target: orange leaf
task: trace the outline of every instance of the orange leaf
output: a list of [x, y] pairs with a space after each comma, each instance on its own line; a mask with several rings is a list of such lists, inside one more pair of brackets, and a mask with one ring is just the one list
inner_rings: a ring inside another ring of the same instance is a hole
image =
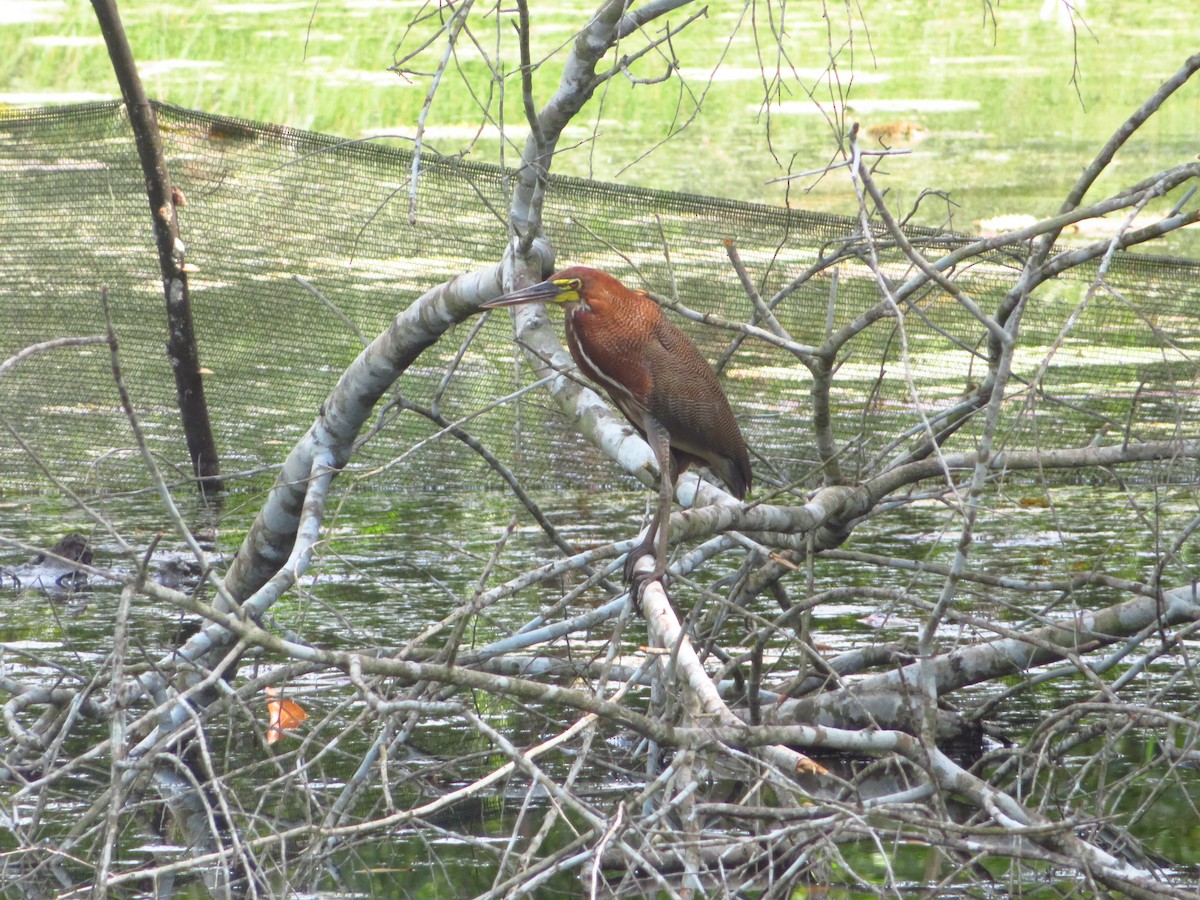
[[301, 705], [292, 700], [280, 697], [279, 689], [271, 687], [266, 687], [265, 692], [268, 697], [267, 707], [269, 723], [266, 738], [268, 744], [273, 744], [284, 736], [285, 731], [296, 729], [307, 719], [308, 715]]

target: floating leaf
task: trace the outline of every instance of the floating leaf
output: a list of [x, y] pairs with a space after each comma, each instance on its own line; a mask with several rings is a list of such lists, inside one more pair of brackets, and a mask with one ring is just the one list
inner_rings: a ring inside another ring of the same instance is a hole
[[280, 696], [280, 689], [272, 687], [266, 687], [265, 692], [268, 697], [267, 707], [269, 723], [266, 738], [268, 744], [273, 744], [284, 736], [285, 731], [297, 729], [309, 716], [302, 706], [294, 701]]

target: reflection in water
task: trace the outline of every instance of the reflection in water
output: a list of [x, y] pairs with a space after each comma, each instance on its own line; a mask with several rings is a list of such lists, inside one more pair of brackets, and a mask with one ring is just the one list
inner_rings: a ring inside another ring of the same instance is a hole
[[[205, 726], [207, 743], [175, 747], [176, 763], [153, 773], [158, 795], [167, 799], [173, 825], [151, 817], [126, 834], [130, 853], [154, 853], [164, 861], [190, 848], [215, 850], [229, 840], [216, 797], [197, 787], [223, 771], [233, 797], [261, 796], [261, 814], [272, 829], [293, 828], [305, 820], [303, 797], [320, 796], [325, 809], [337, 807], [363, 758], [387, 759], [394, 801], [399, 809], [432, 802], [494, 767], [493, 748], [448, 708], [443, 720], [425, 715], [411, 733], [379, 732], [361, 694], [344, 675], [326, 669], [285, 671], [271, 654], [248, 654], [231, 686], [250, 689]], [[270, 628], [327, 649], [377, 647], [392, 652], [476, 594], [496, 541], [507, 532], [513, 507], [501, 492], [451, 496], [351, 492], [339, 509], [311, 579], [272, 610]], [[391, 843], [348, 841], [332, 882], [341, 890], [384, 891], [395, 870], [416, 873], [419, 883], [487, 890], [492, 870], [475, 858], [493, 834], [508, 836], [523, 804], [534, 822], [549, 797], [514, 786], [515, 794], [485, 793], [397, 826]], [[98, 578], [86, 607], [69, 611], [56, 596], [26, 590], [6, 605], [3, 630], [7, 676], [17, 680], [51, 677], [57, 666], [75, 670], [101, 662], [111, 642], [118, 587]], [[1020, 503], [1020, 496], [981, 532], [973, 559], [994, 571], [1027, 571], [1068, 558], [1111, 561], [1110, 545], [1131, 538], [1058, 519], [1050, 503]], [[905, 663], [904, 644], [918, 628], [913, 611], [850, 596], [814, 609], [809, 628], [824, 658], [878, 647], [884, 629]], [[570, 541], [593, 544], [630, 537], [639, 525], [643, 493], [558, 493], [537, 498]], [[930, 503], [896, 511], [855, 533], [854, 548], [883, 556], [946, 562], [951, 545], [930, 540], [952, 521], [942, 507]], [[1088, 686], [1065, 682], [1000, 706], [988, 717], [987, 748], [1023, 735]], [[605, 740], [607, 767], [581, 774], [580, 794], [600, 806], [643, 776], [645, 744], [624, 733]], [[552, 601], [543, 588], [527, 590], [470, 621], [472, 647], [519, 630]], [[130, 629], [140, 660], [156, 659], [172, 646], [188, 616], [142, 600], [131, 610]], [[936, 579], [927, 591], [908, 574], [848, 563], [817, 562], [814, 587], [853, 586], [912, 590], [929, 600], [936, 596]], [[140, 551], [166, 522], [154, 500], [103, 500], [105, 514]], [[512, 535], [487, 587], [554, 557], [557, 552], [539, 530], [524, 524]], [[477, 713], [520, 747], [537, 743], [544, 726], [537, 704], [520, 707], [491, 700]], [[288, 697], [308, 710], [309, 720], [272, 746], [265, 741], [267, 695], [253, 685], [282, 678]], [[18, 518], [8, 516], [6, 531], [45, 537], [85, 522], [49, 498], [30, 498]], [[828, 759], [861, 799], [909, 784], [904, 770], [853, 759]], [[604, 654], [603, 634], [556, 643], [544, 652], [580, 664], [563, 676], [564, 687], [597, 671], [586, 665]], [[214, 535], [213, 558], [227, 561], [250, 520], [253, 504], [234, 497]], [[789, 685], [793, 693], [810, 681], [794, 648], [768, 646], [764, 658], [771, 685]], [[1029, 611], [997, 605], [987, 591], [964, 591], [961, 611], [987, 619], [1020, 621]], [[122, 578], [135, 571], [111, 538], [93, 531], [94, 564]], [[630, 624], [620, 665], [636, 668], [647, 660], [639, 627]], [[202, 872], [219, 891], [223, 879], [244, 880], [246, 859]], [[1112, 496], [1110, 509], [1089, 492], [1097, 519], [1120, 516], [1126, 497]], [[723, 652], [740, 655], [738, 621], [726, 620]], [[675, 598], [682, 611], [703, 600], [703, 592], [682, 584]], [[979, 635], [949, 624], [940, 634], [947, 647]], [[209, 515], [184, 494], [185, 516], [211, 525]], [[155, 552], [169, 559], [182, 552], [182, 542], [167, 537]], [[872, 850], [848, 845], [843, 852], [868, 869]], [[562, 776], [570, 756], [541, 761], [547, 771]], [[975, 690], [979, 704], [999, 696], [1000, 684]], [[604, 599], [595, 592], [581, 596], [571, 614]], [[98, 723], [78, 730], [101, 740], [108, 726]], [[1106, 603], [1103, 590], [1092, 590], [1085, 602], [1091, 607]], [[1053, 494], [1058, 507], [1071, 502], [1069, 489]], [[629, 702], [644, 702], [644, 689], [635, 688]], [[563, 888], [569, 894], [578, 883], [564, 875]], [[73, 809], [67, 793], [56, 814]], [[371, 688], [385, 697], [389, 688], [381, 682]], [[755, 612], [770, 614], [766, 598]]]

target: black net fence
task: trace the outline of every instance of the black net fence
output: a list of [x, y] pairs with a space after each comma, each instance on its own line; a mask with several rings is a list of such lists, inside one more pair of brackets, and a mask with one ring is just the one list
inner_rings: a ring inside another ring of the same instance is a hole
[[[265, 484], [293, 442], [305, 432], [344, 366], [408, 303], [438, 282], [500, 259], [506, 244], [507, 172], [462, 161], [423, 156], [415, 207], [410, 201], [412, 153], [376, 143], [354, 143], [159, 105], [158, 114], [172, 178], [185, 199], [180, 215], [207, 394], [225, 474], [247, 473], [250, 485]], [[166, 315], [142, 176], [124, 108], [107, 103], [1, 114], [0, 129], [0, 362], [37, 343], [61, 337], [102, 334], [101, 288], [109, 291], [126, 380], [151, 444], [163, 466], [186, 482], [190, 469], [166, 353]], [[1001, 438], [1004, 447], [1080, 446], [1107, 432], [1133, 440], [1195, 435], [1200, 328], [1200, 263], [1127, 254], [1116, 259], [1102, 289], [1087, 295], [1096, 266], [1076, 269], [1039, 291], [1024, 321], [1013, 389], [1016, 405]], [[674, 290], [689, 307], [748, 322], [753, 311], [722, 246], [731, 237], [764, 296], [769, 296], [858, 228], [852, 219], [569, 179], [554, 179], [544, 215], [560, 264], [591, 264], [665, 295]], [[82, 492], [139, 489], [148, 483], [113, 385], [107, 348], [96, 344], [35, 354], [0, 373], [0, 492], [19, 494], [48, 488], [48, 472]], [[843, 473], [852, 478], [871, 469], [932, 412], [947, 407], [983, 377], [983, 328], [951, 297], [933, 294], [918, 299], [919, 314], [880, 322], [855, 340], [835, 374], [833, 414]], [[531, 488], [625, 484], [624, 476], [577, 435], [572, 424], [538, 391], [490, 410], [494, 400], [530, 378], [514, 347], [507, 315], [493, 315], [476, 336], [470, 321], [426, 353], [397, 387], [418, 404], [431, 404], [493, 448]], [[721, 376], [751, 446], [779, 480], [805, 481], [816, 469], [808, 372], [791, 354], [749, 339], [729, 355]], [[365, 446], [351, 468], [372, 487], [457, 491], [501, 484], [474, 452], [413, 413], [398, 415]], [[866, 264], [844, 263], [791, 294], [775, 312], [796, 341], [816, 343], [881, 300], [876, 277]], [[955, 276], [985, 310], [995, 308], [1020, 268], [1020, 257], [999, 252]], [[677, 320], [713, 361], [730, 349], [730, 333]], [[962, 236], [913, 232], [935, 251], [963, 242]], [[884, 272], [901, 279], [909, 267], [899, 256], [883, 259]], [[1194, 462], [1185, 462], [1169, 477], [1192, 480]], [[969, 427], [954, 438], [957, 448], [972, 446]]]

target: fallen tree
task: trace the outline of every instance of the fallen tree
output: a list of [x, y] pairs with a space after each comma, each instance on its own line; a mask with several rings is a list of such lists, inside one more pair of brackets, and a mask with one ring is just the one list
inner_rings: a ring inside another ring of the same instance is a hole
[[[664, 305], [798, 362], [808, 374], [817, 468], [808, 482], [777, 481], [744, 504], [692, 473], [678, 483], [669, 539], [680, 549], [664, 580], [647, 584], [638, 616], [618, 577], [622, 560], [638, 537], [580, 552], [561, 536], [516, 483], [512, 494], [562, 552], [544, 565], [480, 592], [398, 648], [330, 649], [270, 626], [271, 607], [304, 580], [318, 556], [332, 492], [384, 396], [424, 354], [501, 292], [545, 278], [555, 267], [541, 219], [548, 172], [561, 137], [597, 89], [687, 23], [646, 38], [644, 30], [687, 2], [602, 3], [576, 34], [554, 96], [537, 111], [526, 6], [518, 2], [522, 91], [529, 129], [508, 212], [509, 253], [421, 295], [347, 367], [285, 463], [231, 565], [221, 574], [190, 531], [143, 440], [144, 463], [205, 578], [206, 589], [188, 592], [160, 586], [138, 571], [115, 575], [81, 564], [78, 571], [122, 583], [113, 652], [91, 677], [50, 686], [5, 679], [6, 772], [16, 787], [10, 804], [35, 803], [82, 768], [106, 761], [112, 777], [50, 853], [22, 840], [30, 885], [58, 879], [64, 892], [107, 891], [201, 871], [215, 893], [316, 885], [329, 866], [399, 828], [438, 829], [437, 815], [507, 784], [521, 786], [507, 844], [496, 855], [491, 895], [530, 893], [565, 870], [595, 892], [749, 890], [784, 896], [802, 879], [867, 883], [842, 853], [849, 843], [921, 844], [943, 855], [943, 883], [970, 883], [993, 857], [1013, 863], [1016, 883], [1054, 871], [1065, 885], [1151, 897], [1197, 895], [1137, 852], [1127, 831], [1114, 839], [1102, 826], [1114, 808], [1051, 787], [1061, 760], [1085, 738], [1098, 743], [1097, 758], [1116, 760], [1129, 729], [1150, 733], [1164, 748], [1141, 767], [1166, 766], [1181, 785], [1200, 734], [1193, 703], [1158, 710], [1124, 693], [1139, 674], [1164, 661], [1179, 667], [1162, 693], [1189, 679], [1187, 648], [1200, 613], [1188, 567], [1176, 565], [1195, 523], [1161, 539], [1171, 548], [1146, 582], [1103, 573], [995, 573], [974, 568], [972, 551], [987, 504], [1017, 473], [1114, 473], [1135, 465], [1195, 463], [1200, 444], [1189, 431], [1150, 441], [1123, 423], [1097, 417], [1097, 441], [1027, 450], [1004, 448], [1003, 433], [1031, 402], [1062, 403], [1044, 377], [1080, 311], [1105, 289], [1105, 272], [1117, 254], [1200, 220], [1188, 197], [1153, 224], [1134, 227], [1135, 213], [1200, 176], [1195, 161], [1164, 169], [1085, 207], [1082, 202], [1121, 147], [1200, 67], [1195, 55], [1134, 113], [1081, 176], [1058, 215], [1017, 231], [973, 241], [910, 233], [900, 224], [852, 130], [840, 161], [861, 204], [857, 230], [767, 298], [730, 242], [729, 268], [747, 288], [747, 323], [717, 321], [664, 297]], [[352, 774], [330, 797], [281, 769], [272, 782], [303, 793], [306, 820], [264, 827], [210, 752], [228, 716], [248, 721], [260, 692], [308, 673], [332, 673], [356, 713], [325, 746], [365, 736]], [[926, 325], [982, 372], [953, 403], [930, 404], [913, 391], [911, 426], [894, 434], [885, 451], [852, 464], [833, 427], [840, 371], [872, 329], [887, 329], [904, 348], [900, 364], [911, 378], [908, 329]], [[598, 394], [574, 376], [555, 324], [536, 308], [513, 312], [514, 336], [541, 388], [590, 442], [649, 488], [658, 483], [650, 448]], [[808, 631], [807, 614], [838, 590], [896, 602], [920, 617], [912, 644], [824, 659]], [[948, 560], [894, 559], [846, 543], [907, 506], [936, 502], [951, 515]], [[879, 302], [815, 341], [797, 340], [784, 325], [789, 299], [820, 277], [837, 296], [838, 271], [876, 283]], [[1089, 692], [1066, 720], [1049, 717], [1029, 740], [990, 748], [980, 738], [989, 711], [1054, 679], [1071, 679]], [[118, 836], [151, 785], [187, 834], [186, 858], [118, 869]], [[1016, 365], [1024, 321], [1047, 281], [1078, 267], [1094, 266], [1091, 288], [1059, 321], [1059, 338], [1031, 374]], [[126, 618], [136, 598], [196, 615], [204, 624], [184, 642], [134, 666]], [[482, 771], [459, 782], [454, 755], [431, 767], [401, 762], [418, 727], [450, 718], [477, 739]], [[472, 647], [463, 636], [491, 610], [529, 587], [557, 584], [568, 574], [580, 581], [514, 634]], [[1018, 622], [991, 621], [958, 608], [967, 586], [1030, 602]], [[812, 587], [814, 567], [853, 560], [892, 585]], [[537, 738], [520, 741], [481, 712], [477, 696], [536, 714]], [[1063, 247], [1056, 243], [1067, 224], [1118, 213], [1126, 226], [1100, 241]], [[719, 593], [710, 586], [681, 624], [676, 599], [697, 572], [727, 565], [736, 572]], [[568, 667], [539, 667], [554, 640], [602, 633], [602, 647]], [[1000, 256], [1011, 264], [1009, 287], [991, 307], [975, 295], [971, 275]], [[586, 765], [606, 765], [624, 780], [616, 801], [581, 786]], [[113, 378], [139, 441], [138, 416], [122, 375], [119, 333], [108, 329]], [[68, 753], [62, 748], [82, 717], [105, 722], [109, 736]], [[947, 707], [968, 686], [1006, 685], [977, 711]], [[450, 49], [465, 34], [472, 8], [464, 3], [436, 31]], [[631, 735], [641, 772], [600, 745], [612, 734]], [[847, 754], [895, 778], [888, 783], [836, 769]], [[935, 304], [950, 304], [968, 324], [951, 334], [934, 317]], [[941, 633], [946, 624], [974, 627], [981, 636], [957, 647]], [[763, 664], [767, 654], [800, 660], [775, 683]], [[274, 661], [267, 672], [234, 677], [249, 652]], [[647, 648], [634, 663], [624, 658], [629, 632], [644, 630]], [[564, 613], [584, 591], [604, 598], [584, 613]], [[952, 757], [946, 742], [967, 738], [971, 749]], [[645, 49], [616, 59], [639, 34]], [[1092, 603], [1091, 590], [1126, 598]], [[447, 422], [445, 430], [470, 443], [465, 429]], [[477, 448], [499, 468], [499, 448]], [[1164, 354], [1176, 346], [1159, 331]]]

